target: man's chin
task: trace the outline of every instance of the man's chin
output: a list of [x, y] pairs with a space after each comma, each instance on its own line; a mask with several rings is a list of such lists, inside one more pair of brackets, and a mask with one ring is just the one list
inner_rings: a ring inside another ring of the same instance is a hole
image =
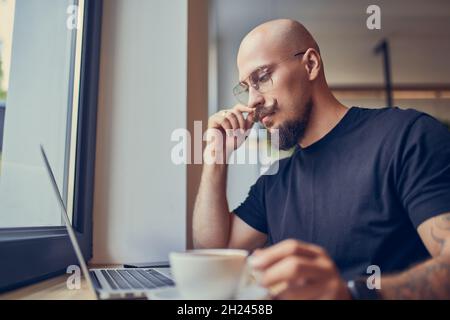
[[263, 123], [263, 125], [269, 132], [273, 132], [272, 131], [277, 129], [275, 123], [271, 121], [266, 124]]
[[278, 130], [278, 129], [272, 126], [268, 126], [270, 127], [265, 127], [265, 128], [268, 132], [269, 134], [273, 135], [275, 131], [276, 133]]
[[269, 123], [266, 124], [268, 125], [264, 125], [263, 123], [263, 127], [268, 131], [268, 133], [272, 134], [280, 132], [279, 131], [279, 126], [273, 122], [269, 122]]

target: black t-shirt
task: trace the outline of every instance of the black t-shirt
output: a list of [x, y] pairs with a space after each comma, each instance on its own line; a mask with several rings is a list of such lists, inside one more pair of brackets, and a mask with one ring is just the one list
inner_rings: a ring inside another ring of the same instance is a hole
[[431, 116], [411, 109], [405, 110], [395, 108], [371, 109], [352, 107], [338, 124], [325, 137], [305, 148], [297, 147], [291, 157], [279, 161], [277, 174], [261, 176], [251, 188], [246, 200], [233, 212], [253, 228], [267, 234], [269, 245], [291, 238], [317, 244], [325, 248], [340, 270], [345, 279], [367, 274], [369, 265], [378, 265], [382, 273], [400, 271], [415, 263], [430, 257], [416, 230], [419, 225], [429, 218], [450, 211], [450, 133], [447, 128]]

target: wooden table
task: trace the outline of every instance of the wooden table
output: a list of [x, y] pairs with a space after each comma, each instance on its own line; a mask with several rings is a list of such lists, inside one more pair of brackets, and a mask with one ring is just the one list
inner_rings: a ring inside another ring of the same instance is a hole
[[[70, 276], [70, 274], [66, 274], [52, 278], [24, 287], [15, 290], [0, 294], [0, 300], [91, 300], [96, 299], [96, 295], [88, 289], [87, 283], [83, 276], [81, 280], [81, 288], [72, 290], [68, 289], [67, 284], [67, 280]], [[117, 265], [103, 266], [105, 265], [100, 266], [96, 265], [94, 266], [90, 265], [89, 268], [119, 267], [123, 267]]]
[[14, 290], [0, 295], [0, 300], [90, 300], [95, 299], [95, 297], [88, 288], [85, 280], [81, 279], [81, 288], [79, 289], [70, 290], [67, 288], [66, 281], [70, 275], [64, 275], [42, 281], [38, 283]]

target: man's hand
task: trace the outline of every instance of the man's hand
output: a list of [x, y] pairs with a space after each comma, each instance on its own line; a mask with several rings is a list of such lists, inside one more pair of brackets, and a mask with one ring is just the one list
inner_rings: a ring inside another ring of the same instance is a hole
[[[208, 125], [207, 139], [208, 143], [205, 151], [208, 157], [211, 156], [217, 160], [221, 155], [223, 163], [228, 160], [228, 158], [233, 151], [240, 147], [247, 137], [249, 133], [249, 129], [253, 126], [254, 112], [256, 110], [239, 104], [230, 109], [220, 111], [209, 118]], [[248, 112], [247, 118], [244, 118], [243, 113]]]
[[250, 264], [260, 276], [258, 276], [260, 284], [270, 289], [274, 299], [351, 299], [348, 289], [332, 259], [328, 256], [324, 249], [318, 246], [294, 240], [285, 240], [285, 241], [265, 249], [255, 251], [251, 258]]

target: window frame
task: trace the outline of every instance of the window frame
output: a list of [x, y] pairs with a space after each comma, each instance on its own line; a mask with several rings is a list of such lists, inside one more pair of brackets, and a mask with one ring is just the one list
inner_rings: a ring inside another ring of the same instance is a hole
[[[103, 0], [85, 0], [83, 25], [81, 63], [79, 93], [78, 120], [76, 150], [73, 213], [73, 227], [85, 259], [88, 261], [92, 256], [92, 218], [94, 187], [94, 177], [96, 138], [97, 110], [101, 28]], [[79, 265], [66, 230], [64, 226], [52, 227], [0, 228], [0, 293], [65, 273], [68, 265]]]

